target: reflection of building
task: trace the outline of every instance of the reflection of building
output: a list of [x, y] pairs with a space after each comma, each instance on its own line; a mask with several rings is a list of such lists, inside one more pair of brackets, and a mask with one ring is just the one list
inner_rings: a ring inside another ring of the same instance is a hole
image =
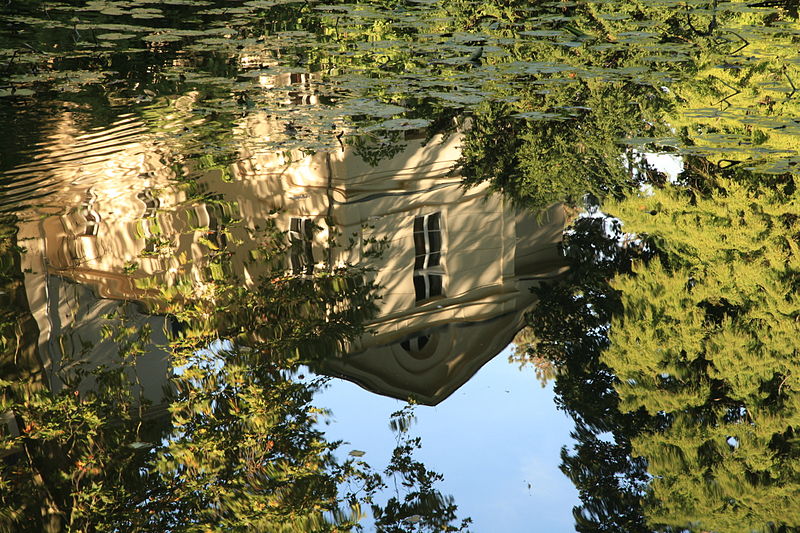
[[[365, 337], [348, 357], [327, 361], [324, 366], [327, 371], [355, 381], [371, 390], [404, 399], [412, 396], [421, 403], [436, 404], [460, 387], [485, 363], [507, 346], [522, 325], [524, 312], [535, 302], [530, 287], [563, 271], [558, 249], [565, 220], [563, 208], [554, 207], [547, 211], [540, 223], [531, 215], [515, 214], [514, 210], [505, 208], [500, 198], [466, 200], [462, 203], [437, 206], [443, 222], [442, 241], [441, 282], [431, 283], [425, 287], [443, 287], [442, 293], [420, 301], [421, 291], [415, 282], [416, 294], [410, 294], [388, 312], [384, 311], [373, 325], [374, 335]], [[398, 271], [395, 279], [411, 279], [411, 272]], [[414, 270], [414, 280], [418, 279], [418, 271]]]
[[[68, 208], [44, 210], [20, 227], [20, 238], [25, 240], [26, 283], [30, 307], [40, 329], [39, 349], [51, 368], [64, 368], [63, 361], [99, 361], [109, 349], [99, 335], [108, 315], [125, 311], [164, 340], [165, 318], [144, 315], [120, 300], [158, 300], [163, 287], [191, 286], [194, 295], [202, 295], [206, 280], [238, 278], [247, 285], [259, 278], [260, 265], [249, 261], [253, 245], [248, 232], [272, 219], [292, 242], [286, 270], [305, 276], [327, 263], [370, 267], [382, 291], [379, 316], [369, 325], [372, 332], [351, 347], [351, 355], [324, 363], [323, 371], [351, 379], [376, 392], [433, 404], [443, 399], [511, 341], [533, 299], [529, 287], [562, 271], [557, 248], [566, 219], [562, 207], [552, 207], [539, 217], [514, 210], [500, 196], [490, 196], [482, 186], [465, 191], [450, 172], [459, 155], [459, 135], [426, 143], [410, 137], [398, 154], [371, 167], [349, 149], [308, 155], [243, 152], [233, 166], [200, 171], [184, 164], [182, 172], [198, 174], [191, 186], [203, 193], [192, 196], [173, 180], [176, 165], [169, 162], [167, 150], [149, 140], [139, 124], [126, 122], [106, 133], [82, 137], [93, 144], [75, 154], [67, 141], [51, 179], [62, 184], [58, 192]], [[156, 397], [168, 371], [166, 358], [154, 351], [143, 356], [152, 382], [146, 395]], [[251, 135], [268, 138], [277, 126], [256, 116], [246, 126]], [[221, 248], [230, 253], [229, 270], [209, 261]], [[95, 149], [119, 143], [120, 131], [125, 141], [118, 150]], [[71, 171], [65, 162], [79, 160], [80, 170]], [[96, 347], [80, 351], [89, 338]]]
[[[277, 223], [301, 244], [292, 259], [295, 272], [304, 272], [311, 261], [321, 261], [329, 234], [327, 219], [333, 220], [342, 240], [354, 236], [360, 245], [337, 255], [335, 260], [372, 267], [376, 272], [375, 280], [382, 289], [379, 316], [369, 325], [372, 332], [353, 346], [348, 356], [323, 363], [322, 370], [355, 381], [373, 391], [402, 398], [413, 396], [422, 403], [438, 403], [471, 377], [477, 369], [507, 346], [522, 324], [524, 313], [535, 301], [529, 289], [542, 280], [564, 271], [558, 248], [567, 216], [562, 206], [555, 206], [538, 215], [517, 211], [498, 195], [489, 196], [485, 187], [463, 190], [460, 178], [449, 174], [459, 156], [459, 136], [443, 141], [437, 139], [426, 145], [410, 138], [404, 151], [372, 168], [347, 149], [337, 153], [316, 155], [291, 164], [268, 155], [255, 155], [246, 161], [250, 165], [246, 184], [230, 183], [224, 196], [251, 199], [239, 204], [243, 219], [255, 218], [260, 201], [281, 208]], [[233, 190], [241, 187], [263, 187], [243, 195]], [[308, 222], [321, 229], [314, 236], [308, 232]]]
[[[123, 368], [135, 396], [143, 395], [149, 402], [160, 403], [169, 370], [168, 357], [161, 347], [166, 343], [165, 317], [145, 313], [137, 301], [153, 295], [153, 291], [140, 289], [125, 268], [136, 261], [147, 271], [157, 271], [162, 265], [146, 254], [156, 222], [156, 212], [163, 201], [175, 203], [181, 199], [174, 195], [158, 198], [153, 193], [172, 177], [173, 171], [163, 163], [158, 150], [151, 143], [143, 142], [145, 128], [137, 121], [124, 117], [110, 129], [83, 134], [76, 131], [67, 115], [57, 123], [46, 154], [36, 163], [9, 173], [21, 187], [4, 190], [3, 202], [30, 202], [26, 184], [30, 182], [47, 194], [46, 207], [24, 209], [17, 239], [25, 249], [21, 259], [29, 314], [39, 331], [35, 347], [37, 363], [44, 371], [44, 385], [56, 393], [65, 387], [87, 391], [97, 387], [93, 370], [99, 368], [118, 369]], [[122, 322], [131, 331], [126, 340], [133, 341], [141, 334], [152, 332], [140, 348], [136, 343], [121, 350], [116, 325]]]

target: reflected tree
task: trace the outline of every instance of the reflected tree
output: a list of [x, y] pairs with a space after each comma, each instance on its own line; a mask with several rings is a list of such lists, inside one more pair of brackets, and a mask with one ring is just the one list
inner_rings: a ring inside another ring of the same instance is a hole
[[638, 262], [632, 273], [617, 277], [612, 286], [621, 293], [623, 310], [613, 322], [609, 347], [600, 360], [614, 369], [619, 379], [615, 386], [623, 413], [642, 410], [665, 421], [658, 431], [642, 431], [632, 439], [632, 454], [647, 458], [653, 496], [644, 510], [652, 527], [682, 527], [721, 531], [731, 530], [770, 531], [800, 526], [793, 501], [797, 483], [796, 406], [798, 337], [796, 333], [798, 252], [797, 196], [793, 186], [782, 191], [721, 180], [710, 195], [669, 188], [648, 197], [632, 198], [609, 207], [609, 211], [626, 219], [629, 229], [647, 237], [661, 253], [646, 266]]
[[[626, 222], [627, 236], [613, 218], [587, 217], [577, 220], [564, 246], [573, 268], [565, 278], [537, 289], [541, 304], [527, 317], [533, 336], [517, 361], [555, 364], [558, 402], [576, 421], [574, 449], [564, 449], [562, 468], [580, 490], [582, 505], [574, 511], [579, 531], [720, 530], [800, 528], [792, 498], [797, 479], [796, 184], [789, 174], [797, 162], [796, 6], [794, 2], [581, 2], [531, 5], [522, 1], [407, 3], [383, 0], [351, 4], [237, 2], [235, 6], [127, 5], [26, 3], [18, 14], [5, 12], [0, 55], [7, 80], [0, 93], [10, 110], [40, 105], [59, 89], [59, 107], [93, 110], [89, 127], [112, 122], [121, 105], [139, 112], [151, 130], [188, 153], [202, 149], [197, 167], [222, 171], [239, 155], [225, 147], [248, 116], [268, 110], [284, 120], [273, 139], [278, 149], [341, 147], [346, 124], [369, 127], [369, 135], [352, 138], [352, 146], [374, 163], [393, 155], [414, 127], [428, 127], [427, 135], [464, 128], [462, 168], [467, 185], [488, 182], [520, 203], [540, 207], [559, 200], [579, 204], [587, 191], [610, 202], [607, 210]], [[383, 530], [457, 528], [454, 505], [432, 488], [438, 477], [409, 456], [418, 443], [403, 435], [386, 476], [399, 476], [410, 491], [380, 507], [371, 496], [383, 481], [358, 461], [336, 461], [332, 444], [314, 426], [320, 414], [310, 402], [319, 383], [298, 379], [297, 367], [330, 355], [355, 335], [370, 312], [371, 289], [356, 271], [329, 269], [312, 277], [289, 276], [275, 265], [285, 246], [276, 239], [266, 243], [258, 260], [274, 264], [272, 271], [250, 290], [225, 275], [226, 252], [207, 238], [209, 279], [167, 287], [155, 309], [173, 317], [176, 333], [167, 347], [176, 369], [169, 412], [143, 403], [121, 369], [83, 368], [61, 392], [51, 393], [35, 353], [35, 330], [17, 325], [31, 314], [23, 303], [15, 230], [2, 223], [2, 415], [7, 422], [0, 492], [2, 524], [34, 530], [199, 530], [204, 528], [326, 530], [357, 528], [361, 504], [368, 504]], [[683, 155], [685, 190], [663, 188], [665, 177], [642, 163], [643, 151], [666, 151]], [[118, 315], [106, 318], [121, 361], [135, 362], [148, 338]], [[339, 486], [350, 479], [368, 496], [340, 495]], [[82, 375], [99, 383], [91, 393], [76, 393]], [[319, 93], [321, 106], [308, 106], [303, 91]], [[637, 194], [642, 182], [656, 186], [652, 197]], [[285, 75], [286, 85], [273, 85], [275, 75]]]
[[[207, 531], [348, 531], [362, 529], [363, 505], [370, 505], [383, 528], [395, 523], [411, 527], [448, 527], [455, 518], [455, 504], [432, 488], [439, 476], [411, 457], [418, 441], [401, 442], [385, 475], [399, 475], [414, 489], [404, 501], [392, 500], [385, 506], [376, 505], [376, 495], [385, 485], [382, 477], [363, 461], [336, 459], [337, 442], [329, 442], [318, 425], [326, 412], [311, 403], [324, 381], [303, 377], [299, 365], [336, 355], [344, 344], [363, 331], [363, 320], [373, 312], [373, 290], [358, 269], [324, 269], [311, 277], [286, 275], [284, 253], [288, 249], [282, 233], [272, 231], [265, 236], [257, 258], [269, 268], [258, 283], [246, 291], [232, 279], [208, 279], [203, 290], [193, 294], [165, 289], [161, 301], [148, 304], [169, 313], [174, 326], [166, 346], [174, 369], [163, 404], [153, 405], [142, 399], [126, 371], [153, 342], [147, 331], [132, 327], [122, 311], [105, 318], [106, 337], [113, 342], [120, 365], [73, 368], [62, 391], [52, 393], [45, 384], [31, 379], [16, 354], [28, 349], [10, 335], [4, 336], [3, 417], [12, 416], [14, 429], [4, 436], [0, 476], [1, 528], [19, 531]], [[12, 263], [3, 273], [4, 289], [20, 283]], [[14, 257], [13, 229], [3, 237], [4, 257]], [[81, 380], [90, 376], [97, 386], [80, 392]], [[8, 330], [17, 327], [17, 315], [5, 316]]]
[[737, 172], [741, 180], [733, 181], [715, 167], [696, 159], [687, 166], [685, 178], [694, 167], [712, 169], [704, 189], [668, 187], [606, 205], [605, 210], [625, 221], [624, 234], [617, 218], [580, 218], [568, 234], [564, 249], [572, 261], [572, 271], [560, 282], [539, 288], [540, 304], [527, 318], [535, 337], [527, 357], [544, 357], [557, 364], [556, 392], [558, 405], [575, 419], [575, 447], [562, 453], [562, 468], [579, 489], [583, 505], [576, 509], [576, 527], [582, 531], [783, 531], [798, 527], [791, 502], [796, 488], [795, 404], [793, 378], [796, 373], [797, 201], [792, 176], [775, 176], [772, 186], [755, 185], [755, 176]]
[[642, 410], [624, 413], [619, 410], [620, 399], [614, 387], [617, 380], [614, 371], [600, 357], [609, 344], [608, 333], [611, 318], [621, 311], [620, 293], [610, 286], [609, 279], [617, 273], [629, 271], [632, 258], [647, 258], [648, 253], [639, 246], [621, 246], [623, 235], [619, 221], [603, 216], [578, 218], [567, 234], [564, 241], [565, 253], [570, 263], [570, 271], [558, 281], [535, 288], [540, 303], [525, 317], [531, 336], [525, 352], [518, 352], [515, 359], [522, 363], [544, 359], [555, 365], [556, 378], [555, 387], [557, 405], [576, 421], [572, 436], [576, 443], [572, 449], [563, 448], [561, 469], [578, 489], [582, 504], [574, 509], [577, 530], [583, 532], [606, 531], [649, 532], [644, 521], [642, 506], [648, 483], [645, 459], [631, 457], [631, 438], [656, 422]]
[[[385, 478], [392, 478], [397, 494], [389, 498], [385, 505], [373, 504], [372, 511], [375, 521], [376, 531], [380, 533], [433, 532], [444, 531], [449, 532], [466, 531], [471, 519], [467, 518], [458, 523], [456, 513], [457, 507], [452, 496], [445, 496], [435, 488], [435, 484], [443, 479], [442, 475], [430, 470], [422, 463], [413, 458], [414, 450], [421, 448], [421, 438], [410, 437], [409, 430], [414, 421], [413, 404], [409, 404], [403, 409], [392, 414], [390, 424], [397, 436], [397, 445], [394, 449], [390, 463], [384, 471]], [[399, 479], [403, 492], [402, 497], [397, 483]]]

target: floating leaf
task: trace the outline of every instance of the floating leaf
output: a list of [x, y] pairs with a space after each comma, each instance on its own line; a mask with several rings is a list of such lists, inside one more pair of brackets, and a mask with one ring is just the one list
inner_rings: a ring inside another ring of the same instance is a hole
[[392, 119], [383, 122], [375, 126], [364, 128], [363, 131], [367, 132], [377, 130], [404, 131], [420, 129], [426, 127], [430, 124], [430, 120], [424, 119]]
[[157, 34], [152, 34], [142, 37], [142, 40], [149, 42], [174, 42], [181, 41], [182, 37], [173, 33], [159, 33]]
[[136, 37], [136, 34], [114, 33], [105, 33], [97, 35], [97, 38], [103, 40], [121, 40], [128, 39]]

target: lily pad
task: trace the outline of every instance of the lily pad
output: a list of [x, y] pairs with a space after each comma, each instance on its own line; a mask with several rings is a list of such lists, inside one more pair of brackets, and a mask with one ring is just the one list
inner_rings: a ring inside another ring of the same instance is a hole
[[97, 35], [97, 38], [103, 40], [113, 40], [111, 41], [123, 40], [133, 38], [138, 36], [134, 34], [116, 33], [105, 33]]

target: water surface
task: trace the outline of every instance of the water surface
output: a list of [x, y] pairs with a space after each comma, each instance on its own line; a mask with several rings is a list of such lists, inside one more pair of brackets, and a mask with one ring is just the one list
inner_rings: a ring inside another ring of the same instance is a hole
[[[134, 0], [112, 1], [7, 3], [0, 13], [0, 122], [6, 134], [0, 150], [3, 454], [0, 519], [7, 530], [456, 531], [460, 530], [697, 531], [791, 531], [800, 526], [797, 495], [797, 284], [798, 42], [800, 27], [794, 2], [479, 2], [440, 0], [343, 2]], [[491, 395], [469, 394], [497, 411], [502, 425], [463, 420], [464, 438], [498, 444], [480, 455], [459, 442], [441, 450], [460, 411], [446, 407], [490, 373]], [[550, 500], [548, 490], [562, 494], [563, 520], [538, 523], [520, 509]], [[326, 429], [337, 416], [352, 420], [380, 395], [398, 400], [395, 411]], [[513, 411], [502, 387], [523, 380], [555, 397], [521, 395]], [[559, 459], [532, 457], [522, 450], [557, 435], [564, 448]], [[513, 482], [506, 507], [475, 504], [478, 493]], [[545, 400], [552, 421], [572, 417], [572, 435], [533, 415]], [[362, 451], [355, 439], [389, 433], [389, 443]], [[512, 472], [526, 456], [525, 475], [488, 473], [474, 464], [498, 461], [497, 472]]]

